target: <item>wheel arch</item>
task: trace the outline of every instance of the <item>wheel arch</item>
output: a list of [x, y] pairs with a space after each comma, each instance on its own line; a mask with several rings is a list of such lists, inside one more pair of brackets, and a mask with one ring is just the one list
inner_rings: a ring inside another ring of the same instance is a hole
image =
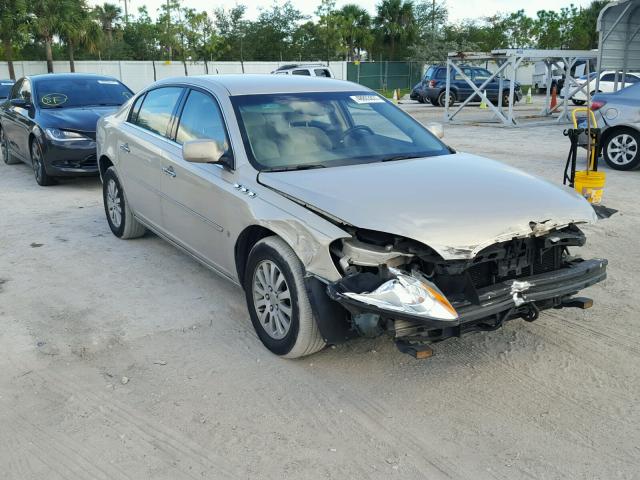
[[244, 276], [249, 253], [255, 244], [262, 239], [271, 236], [278, 236], [275, 232], [261, 225], [252, 225], [247, 227], [241, 232], [236, 241], [234, 248], [234, 255], [236, 270], [239, 282], [242, 286], [244, 283]]
[[640, 135], [640, 130], [639, 130], [631, 125], [627, 124], [615, 124], [617, 125], [611, 126], [604, 131], [602, 135], [601, 142], [603, 150], [608, 141], [615, 135], [625, 131], [630, 131], [636, 134], [636, 135]]
[[100, 178], [103, 179], [104, 175], [108, 168], [114, 165], [110, 158], [106, 155], [102, 154], [98, 160], [98, 165]]

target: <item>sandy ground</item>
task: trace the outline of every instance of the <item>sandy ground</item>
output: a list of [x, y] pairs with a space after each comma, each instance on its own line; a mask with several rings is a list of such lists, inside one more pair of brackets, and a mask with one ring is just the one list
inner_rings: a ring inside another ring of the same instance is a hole
[[[435, 345], [435, 357], [421, 362], [398, 352], [390, 339], [358, 340], [298, 361], [284, 360], [267, 353], [252, 330], [241, 292], [155, 236], [124, 242], [111, 235], [104, 216], [98, 180], [68, 180], [48, 189], [36, 186], [29, 166], [0, 164], [0, 477], [13, 480], [42, 479], [336, 479], [625, 479], [640, 478], [640, 340], [638, 283], [640, 223], [640, 174], [609, 171], [606, 204], [621, 210], [617, 216], [586, 229], [589, 241], [582, 254], [609, 258], [609, 280], [587, 291], [595, 300], [594, 309], [553, 311], [531, 324], [516, 320], [497, 332], [474, 334]], [[559, 183], [569, 144], [558, 126], [518, 129], [456, 125], [447, 127], [445, 139], [456, 149], [491, 156]], [[415, 104], [404, 107], [422, 121], [442, 118], [440, 109]]]

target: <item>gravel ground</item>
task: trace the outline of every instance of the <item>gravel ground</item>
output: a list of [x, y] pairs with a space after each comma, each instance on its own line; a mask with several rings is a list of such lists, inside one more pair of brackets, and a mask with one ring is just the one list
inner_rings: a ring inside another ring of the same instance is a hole
[[[516, 320], [497, 332], [475, 334], [437, 344], [434, 357], [424, 362], [399, 353], [389, 339], [357, 340], [298, 361], [284, 360], [268, 354], [254, 334], [240, 291], [155, 236], [124, 242], [111, 235], [104, 217], [98, 180], [67, 180], [51, 188], [38, 188], [27, 165], [0, 166], [0, 465], [5, 479], [275, 479], [443, 479], [640, 479], [640, 328], [638, 321], [639, 236], [640, 172], [608, 172], [605, 203], [621, 213], [586, 230], [589, 239], [583, 255], [609, 258], [609, 280], [587, 291], [596, 300], [593, 309], [552, 311], [531, 324]], [[558, 183], [569, 146], [559, 127], [511, 128], [453, 125], [446, 128], [446, 141], [456, 149], [492, 157]], [[441, 109], [413, 104], [403, 106], [421, 121], [441, 119]]]

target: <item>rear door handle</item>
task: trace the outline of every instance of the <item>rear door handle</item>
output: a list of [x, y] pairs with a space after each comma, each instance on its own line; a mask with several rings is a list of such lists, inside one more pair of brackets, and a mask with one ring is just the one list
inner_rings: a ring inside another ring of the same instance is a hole
[[121, 144], [119, 148], [124, 151], [128, 153], [130, 153], [130, 149], [128, 145], [128, 143], [123, 143], [125, 144]]
[[167, 167], [162, 168], [162, 171], [166, 174], [174, 178], [176, 177], [176, 173], [173, 167], [171, 166]]

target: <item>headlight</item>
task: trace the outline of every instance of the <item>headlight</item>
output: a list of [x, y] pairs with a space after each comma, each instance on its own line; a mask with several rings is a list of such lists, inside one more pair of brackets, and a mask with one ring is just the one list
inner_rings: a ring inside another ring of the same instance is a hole
[[61, 141], [71, 141], [88, 140], [92, 140], [86, 136], [76, 132], [54, 128], [46, 128], [45, 131], [48, 138], [52, 140]]
[[384, 283], [372, 292], [359, 294], [345, 291], [344, 295], [360, 302], [375, 306], [384, 310], [399, 312], [431, 319], [453, 321], [458, 319], [457, 312], [446, 298], [434, 284], [423, 278], [419, 278], [401, 273], [396, 270], [391, 270], [396, 277]]

